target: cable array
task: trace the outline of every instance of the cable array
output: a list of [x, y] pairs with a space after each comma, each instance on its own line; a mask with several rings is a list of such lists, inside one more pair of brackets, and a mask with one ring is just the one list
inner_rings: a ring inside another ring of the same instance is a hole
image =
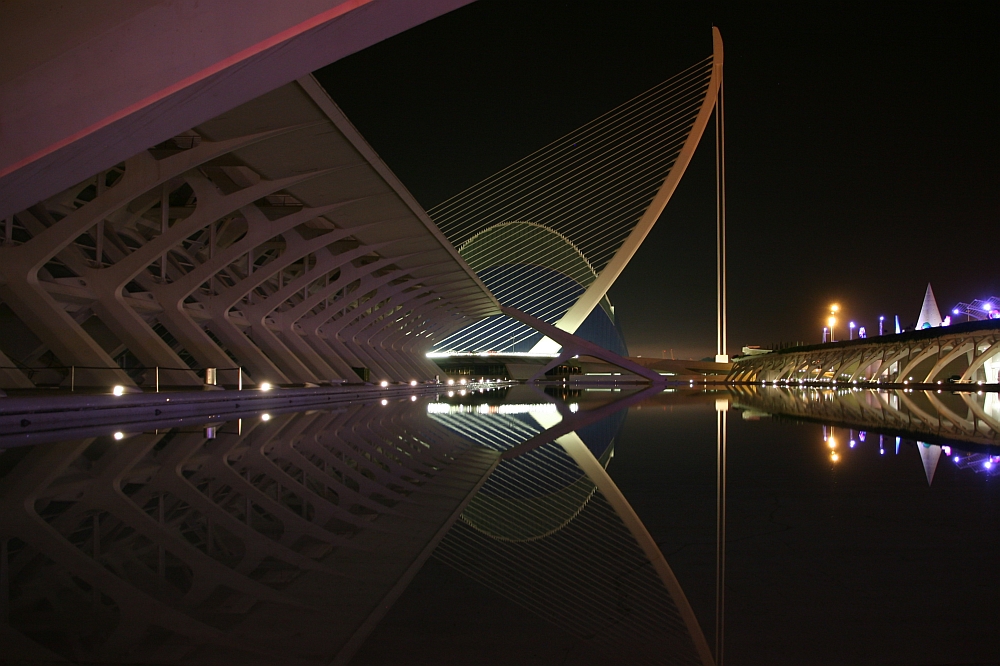
[[[500, 302], [524, 311], [555, 325], [595, 280], [634, 229], [667, 178], [690, 135], [711, 81], [714, 58], [709, 57], [428, 211], [437, 224]], [[434, 352], [528, 351], [541, 337], [533, 329], [503, 316], [492, 316], [476, 322], [435, 344]], [[615, 318], [606, 297], [600, 302], [613, 328]]]
[[[578, 248], [563, 236], [543, 226], [526, 222], [508, 222], [492, 226], [469, 239], [459, 248], [462, 255], [496, 297], [503, 303], [529, 312], [549, 323], [555, 323], [596, 278], [596, 273]], [[505, 350], [514, 351], [541, 338], [533, 329], [504, 316], [494, 316], [477, 321], [437, 343], [434, 350], [482, 352]]]
[[[559, 443], [552, 441], [523, 455], [501, 461], [434, 553], [434, 557], [583, 640], [594, 649], [624, 664], [701, 664], [694, 641], [675, 600], [654, 569], [638, 541], [594, 483]], [[461, 413], [431, 413], [431, 418], [453, 432], [481, 446], [505, 452], [543, 431], [532, 414]], [[582, 428], [578, 433], [605, 467], [608, 463], [626, 415], [623, 410], [603, 422]]]
[[600, 273], [634, 227], [666, 178], [690, 133], [710, 82], [713, 60], [709, 57], [428, 211], [451, 242], [459, 247], [482, 230], [505, 221], [525, 220], [548, 227], [569, 239]]

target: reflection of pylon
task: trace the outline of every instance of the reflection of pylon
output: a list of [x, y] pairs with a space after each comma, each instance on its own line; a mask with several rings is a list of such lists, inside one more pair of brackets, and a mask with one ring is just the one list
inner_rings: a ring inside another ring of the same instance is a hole
[[929, 487], [931, 485], [941, 453], [941, 447], [938, 445], [933, 445], [917, 441], [917, 447], [923, 466], [926, 479]]

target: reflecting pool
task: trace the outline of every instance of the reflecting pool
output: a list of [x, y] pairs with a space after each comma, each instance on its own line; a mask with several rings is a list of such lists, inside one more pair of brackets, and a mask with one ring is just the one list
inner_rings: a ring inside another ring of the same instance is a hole
[[22, 663], [207, 664], [907, 664], [996, 663], [1000, 608], [999, 410], [995, 393], [815, 391], [771, 387], [724, 390], [569, 390], [518, 385], [436, 393], [397, 391], [381, 399], [239, 414], [241, 419], [194, 419], [148, 430], [113, 422], [88, 426], [77, 440], [39, 436], [37, 445], [10, 438], [0, 454], [0, 659]]

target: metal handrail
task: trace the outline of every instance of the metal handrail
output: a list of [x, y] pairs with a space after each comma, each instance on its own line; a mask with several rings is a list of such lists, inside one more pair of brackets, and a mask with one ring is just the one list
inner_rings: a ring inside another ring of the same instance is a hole
[[[70, 370], [70, 391], [75, 393], [75, 378], [76, 370], [117, 371], [126, 371], [126, 369], [119, 367], [70, 365], [66, 366], [53, 366], [33, 367], [22, 365], [0, 366], [0, 370], [13, 370], [35, 372], [50, 370]], [[146, 372], [150, 370], [154, 371], [154, 380], [155, 392], [159, 393], [159, 370], [184, 371], [199, 373], [231, 371], [238, 370], [238, 390], [242, 390], [242, 380], [243, 370], [242, 366], [224, 368], [210, 367], [201, 368], [181, 367], [157, 366], [150, 367], [146, 366], [137, 366], [128, 370]], [[206, 375], [206, 384], [210, 383], [214, 386], [215, 382], [208, 382]]]

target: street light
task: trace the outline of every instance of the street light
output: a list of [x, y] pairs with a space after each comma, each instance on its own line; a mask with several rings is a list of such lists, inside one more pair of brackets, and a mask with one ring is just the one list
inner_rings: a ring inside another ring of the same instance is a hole
[[825, 343], [827, 342], [828, 327], [823, 327], [823, 338], [822, 342]]
[[834, 330], [836, 322], [836, 318], [831, 315], [827, 321], [830, 331], [830, 342], [835, 342]]
[[853, 340], [853, 331], [856, 326], [855, 322], [851, 321], [852, 322], [849, 322], [850, 335], [849, 339]]
[[879, 335], [882, 336], [883, 334], [883, 328], [884, 316], [880, 316], [879, 319]]

